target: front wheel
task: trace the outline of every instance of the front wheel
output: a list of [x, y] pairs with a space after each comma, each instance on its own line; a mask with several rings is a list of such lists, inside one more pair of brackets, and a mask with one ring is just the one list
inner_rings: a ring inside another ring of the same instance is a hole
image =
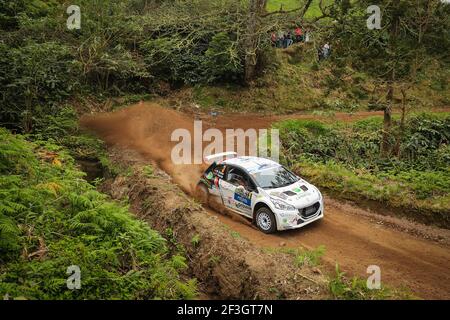
[[258, 228], [258, 229], [267, 234], [274, 233], [277, 229], [275, 217], [273, 213], [270, 209], [266, 207], [259, 208], [256, 214], [256, 224]]

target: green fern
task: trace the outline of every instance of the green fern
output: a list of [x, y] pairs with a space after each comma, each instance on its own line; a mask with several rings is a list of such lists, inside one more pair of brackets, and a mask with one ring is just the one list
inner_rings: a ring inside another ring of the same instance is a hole
[[[0, 130], [0, 295], [8, 293], [10, 297], [23, 297], [30, 299], [162, 299], [193, 298], [196, 294], [196, 281], [183, 281], [178, 272], [186, 267], [185, 257], [170, 256], [166, 241], [161, 235], [133, 217], [126, 207], [111, 201], [83, 179], [83, 174], [76, 169], [73, 159], [58, 147], [47, 142], [29, 143], [20, 136], [10, 134], [4, 128]], [[73, 291], [66, 289], [66, 268], [71, 265], [78, 265], [82, 273], [82, 289]], [[56, 153], [60, 163], [56, 165], [40, 154], [48, 154], [49, 149]]]

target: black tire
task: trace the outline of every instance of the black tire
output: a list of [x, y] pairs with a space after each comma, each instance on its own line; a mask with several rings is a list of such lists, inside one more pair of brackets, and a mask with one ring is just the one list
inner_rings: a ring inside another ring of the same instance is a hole
[[207, 187], [203, 183], [199, 183], [196, 188], [196, 198], [204, 205], [208, 205], [209, 203], [209, 192]]
[[276, 221], [275, 217], [273, 213], [269, 208], [265, 207], [261, 207], [261, 208], [257, 210], [255, 217], [255, 223], [259, 230], [263, 232], [264, 233], [269, 234], [274, 233], [277, 229]]

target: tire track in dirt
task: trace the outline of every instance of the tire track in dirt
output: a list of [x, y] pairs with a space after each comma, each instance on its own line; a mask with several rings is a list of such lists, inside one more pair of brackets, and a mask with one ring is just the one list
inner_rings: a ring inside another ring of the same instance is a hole
[[[400, 287], [404, 286], [410, 288], [418, 297], [437, 299], [450, 299], [450, 268], [449, 231], [431, 228], [432, 232], [438, 233], [442, 239], [440, 243], [416, 237], [379, 223], [383, 219], [364, 210], [327, 198], [325, 204], [325, 220], [310, 225], [303, 229], [268, 235], [263, 234], [241, 221], [211, 212], [214, 215], [218, 215], [222, 222], [258, 246], [276, 248], [281, 246], [313, 248], [325, 244], [326, 252], [324, 259], [326, 267], [331, 271], [336, 260], [340, 265], [348, 274], [366, 277], [366, 268], [370, 265], [377, 265], [381, 267], [382, 279], [386, 284]], [[175, 144], [169, 140], [173, 129], [185, 128], [192, 132], [193, 128], [193, 117], [155, 105], [142, 103], [113, 113], [87, 116], [81, 119], [81, 125], [95, 132], [109, 145], [116, 145], [135, 150], [170, 174], [174, 182], [181, 186], [186, 192], [191, 194], [202, 171], [202, 165], [175, 165], [171, 162], [170, 153]], [[213, 117], [206, 115], [195, 117], [204, 120], [204, 128], [213, 127], [223, 130], [228, 129], [268, 128], [273, 121], [291, 118], [301, 118], [310, 119], [315, 117], [308, 115], [282, 116], [234, 115]], [[366, 112], [351, 116], [351, 120], [363, 118], [375, 114]], [[349, 116], [345, 114], [336, 114], [336, 119], [350, 121]], [[398, 225], [406, 223], [398, 218]]]
[[324, 220], [299, 230], [294, 230], [267, 236], [259, 232], [227, 217], [219, 218], [234, 230], [252, 242], [264, 247], [271, 248], [283, 247], [292, 248], [304, 247], [312, 249], [324, 244], [326, 251], [324, 259], [326, 270], [332, 273], [336, 262], [340, 265], [341, 269], [351, 275], [356, 275], [363, 278], [367, 277], [366, 270], [369, 265], [378, 265], [381, 269], [383, 283], [400, 287], [406, 287], [419, 297], [435, 299], [448, 299], [450, 295], [450, 277], [449, 268], [450, 256], [448, 245], [435, 243], [427, 240], [419, 239], [406, 233], [400, 232], [371, 221], [358, 215], [358, 208], [350, 208], [351, 212], [346, 212], [332, 199], [325, 197], [326, 203]]

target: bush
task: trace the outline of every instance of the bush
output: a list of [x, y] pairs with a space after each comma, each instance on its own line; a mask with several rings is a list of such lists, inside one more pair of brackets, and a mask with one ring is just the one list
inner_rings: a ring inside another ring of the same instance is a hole
[[223, 31], [212, 36], [207, 34], [201, 42], [196, 44], [192, 43], [187, 45], [182, 46], [184, 39], [177, 35], [169, 37], [163, 37], [149, 40], [144, 42], [141, 47], [144, 53], [144, 59], [149, 71], [155, 76], [166, 81], [173, 82], [180, 82], [186, 84], [208, 83], [234, 81], [241, 79], [243, 74], [243, 69], [241, 64], [241, 60], [236, 43]]
[[0, 44], [0, 55], [2, 60], [0, 66], [0, 81], [3, 88], [2, 93], [4, 102], [0, 108], [0, 120], [3, 125], [16, 125], [25, 132], [31, 132], [36, 121], [44, 114], [53, 113], [56, 109], [55, 104], [69, 97], [77, 87], [76, 75], [77, 69], [73, 62], [73, 56], [69, 48], [63, 45], [52, 42], [41, 44], [31, 42], [20, 48], [11, 48]]
[[204, 76], [204, 71], [202, 68], [204, 61], [204, 52], [196, 52], [197, 48], [193, 45], [188, 45], [181, 49], [179, 45], [184, 40], [177, 36], [172, 37], [165, 37], [148, 40], [141, 45], [141, 48], [144, 53], [144, 60], [149, 71], [155, 76], [162, 80], [170, 82], [195, 83], [201, 82]]
[[38, 18], [47, 15], [54, 8], [56, 4], [56, 0], [49, 0], [45, 1], [39, 0], [17, 0], [13, 1], [7, 0], [0, 0], [0, 29], [11, 30], [18, 28], [19, 24], [19, 16], [24, 15], [34, 18]]
[[134, 57], [131, 52], [119, 44], [111, 46], [106, 39], [99, 37], [93, 37], [81, 45], [78, 49], [81, 59], [76, 62], [84, 72], [79, 75], [79, 81], [82, 81], [92, 88], [97, 88], [102, 91], [115, 90], [115, 94], [120, 94], [122, 89], [130, 92], [138, 92], [144, 88], [140, 81], [144, 82], [152, 78], [147, 71], [144, 62]]
[[233, 81], [242, 80], [243, 69], [240, 55], [234, 41], [230, 39], [229, 35], [223, 32], [217, 33], [219, 34], [214, 35], [205, 54], [205, 61], [203, 64], [203, 69], [205, 70], [206, 82], [229, 81]]

